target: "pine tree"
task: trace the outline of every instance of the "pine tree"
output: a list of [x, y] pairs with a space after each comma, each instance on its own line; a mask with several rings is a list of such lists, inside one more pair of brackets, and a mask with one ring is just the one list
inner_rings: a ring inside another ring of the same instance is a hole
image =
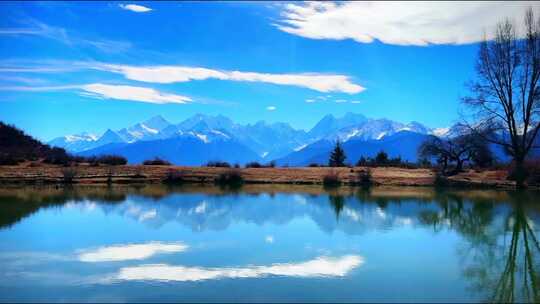
[[341, 167], [345, 166], [345, 162], [346, 156], [344, 151], [339, 140], [337, 140], [334, 148], [330, 155], [329, 162], [329, 166], [332, 167]]

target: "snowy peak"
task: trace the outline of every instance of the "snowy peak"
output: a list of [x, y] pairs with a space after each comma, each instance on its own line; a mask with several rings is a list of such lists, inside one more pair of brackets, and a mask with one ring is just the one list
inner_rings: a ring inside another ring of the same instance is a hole
[[378, 141], [400, 132], [412, 132], [422, 134], [431, 134], [442, 135], [444, 130], [432, 130], [417, 122], [411, 122], [406, 124], [386, 119], [368, 119], [363, 114], [347, 113], [341, 117], [326, 114], [309, 132], [293, 128], [290, 124], [281, 122], [268, 123], [264, 121], [243, 125], [235, 123], [223, 115], [214, 116], [202, 114], [196, 114], [176, 124], [169, 122], [161, 116], [156, 116], [128, 127], [116, 131], [108, 129], [101, 137], [90, 134], [69, 135], [52, 140], [49, 144], [65, 148], [69, 151], [77, 153], [111, 143], [126, 143], [131, 144], [142, 141], [162, 140], [180, 137], [193, 139], [208, 144], [233, 141], [241, 144], [264, 159], [275, 159], [283, 157], [292, 152], [300, 150], [320, 140], [333, 141], [338, 138], [344, 142], [352, 140]]
[[150, 129], [160, 131], [172, 124], [169, 122], [160, 115], [157, 115], [143, 122], [144, 123], [141, 124]]
[[115, 132], [110, 129], [106, 129], [108, 130], [96, 141], [96, 144], [101, 145], [106, 145], [106, 144], [122, 142], [124, 141], [119, 134]]
[[337, 138], [344, 142], [352, 139], [357, 140], [380, 140], [387, 136], [395, 134], [399, 132], [406, 131], [422, 134], [429, 134], [431, 130], [417, 122], [413, 122], [406, 124], [401, 123], [386, 119], [368, 119], [368, 120], [360, 124], [343, 128], [325, 137], [328, 140], [334, 140]]
[[216, 129], [231, 130], [235, 128], [235, 124], [228, 118], [222, 115], [214, 116], [210, 116], [201, 114], [197, 114], [183, 121], [177, 125], [178, 129], [183, 130], [189, 130], [195, 127], [197, 124], [202, 123], [206, 124], [210, 129]]
[[332, 115], [327, 115], [322, 118], [308, 133], [311, 137], [316, 138], [322, 138], [332, 133], [344, 128], [352, 126], [359, 125], [364, 123], [368, 120], [364, 115], [347, 112], [344, 116], [340, 118], [336, 118]]

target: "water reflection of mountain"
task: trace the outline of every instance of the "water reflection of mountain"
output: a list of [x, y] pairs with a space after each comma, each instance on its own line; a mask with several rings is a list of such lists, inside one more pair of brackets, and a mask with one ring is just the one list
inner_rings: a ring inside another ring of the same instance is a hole
[[312, 186], [268, 186], [248, 185], [236, 193], [213, 187], [191, 187], [169, 188], [161, 186], [147, 186], [139, 188], [121, 187], [27, 188], [0, 189], [0, 227], [8, 227], [40, 210], [67, 205], [89, 212], [97, 210], [130, 218], [144, 225], [157, 228], [167, 223], [177, 223], [194, 231], [224, 230], [238, 223], [247, 223], [257, 225], [281, 225], [292, 221], [309, 219], [327, 233], [341, 232], [352, 235], [375, 230], [382, 231], [406, 227], [404, 226], [430, 230], [434, 233], [451, 232], [460, 237], [457, 249], [463, 278], [469, 284], [471, 292], [480, 294], [487, 302], [540, 302], [540, 243], [537, 237], [540, 220], [539, 193], [525, 192], [473, 190], [455, 190], [439, 191], [429, 188], [374, 188], [367, 190], [346, 187], [330, 190]]
[[[178, 222], [194, 231], [223, 230], [235, 223], [250, 223], [258, 225], [271, 224], [281, 224], [305, 217], [312, 220], [325, 232], [341, 231], [350, 234], [360, 234], [367, 230], [383, 230], [402, 225], [433, 225], [436, 230], [449, 223], [439, 218], [452, 219], [453, 214], [461, 219], [467, 215], [479, 220], [483, 218], [468, 210], [491, 210], [497, 202], [511, 201], [512, 197], [508, 192], [488, 191], [453, 191], [439, 192], [429, 188], [377, 188], [366, 190], [345, 187], [336, 190], [324, 191], [320, 187], [288, 186], [286, 188], [262, 186], [245, 187], [241, 192], [230, 192], [214, 187], [189, 187], [169, 188], [161, 186], [152, 186], [137, 188], [76, 187], [64, 189], [50, 188], [27, 188], [5, 189], [0, 191], [1, 225], [7, 227], [41, 208], [68, 203], [96, 205], [107, 213], [120, 214], [154, 227], [159, 227], [168, 222]], [[497, 208], [508, 208], [507, 204], [497, 204]], [[460, 206], [460, 213], [456, 215], [456, 206]]]
[[[272, 224], [283, 224], [298, 218], [309, 217], [323, 230], [329, 232], [340, 230], [350, 234], [362, 233], [366, 229], [383, 229], [396, 225], [409, 225], [417, 222], [416, 215], [423, 210], [435, 210], [436, 206], [414, 202], [392, 203], [383, 208], [372, 201], [360, 201], [354, 196], [334, 196], [323, 193], [317, 196], [307, 196], [299, 194], [277, 194], [273, 196], [266, 194], [261, 194], [256, 197], [247, 195], [229, 196], [209, 196], [202, 194], [174, 194], [152, 202], [140, 196], [130, 196], [124, 204], [116, 205], [100, 206], [107, 212], [119, 213], [135, 219], [152, 226], [158, 227], [169, 221], [177, 222], [195, 231], [214, 230], [222, 230], [236, 222], [252, 223], [257, 225]], [[331, 216], [337, 212], [332, 202], [337, 197], [343, 201], [343, 206], [336, 216]]]

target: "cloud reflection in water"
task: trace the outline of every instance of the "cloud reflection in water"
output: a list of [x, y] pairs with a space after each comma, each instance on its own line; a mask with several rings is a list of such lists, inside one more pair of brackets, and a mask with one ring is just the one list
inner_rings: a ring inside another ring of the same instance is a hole
[[80, 262], [109, 262], [114, 261], [137, 260], [145, 259], [161, 253], [173, 253], [187, 251], [188, 246], [182, 243], [174, 243], [148, 242], [150, 243], [136, 244], [131, 244], [102, 247], [91, 250], [83, 250], [79, 252], [77, 257]]
[[330, 257], [320, 257], [301, 263], [293, 263], [273, 264], [269, 266], [253, 266], [236, 268], [232, 267], [228, 268], [213, 268], [193, 267], [175, 266], [164, 264], [151, 264], [132, 267], [127, 267], [121, 268], [117, 274], [111, 278], [111, 281], [138, 280], [163, 281], [196, 281], [225, 278], [255, 278], [269, 276], [316, 277], [341, 277], [345, 275], [355, 268], [363, 264], [364, 260], [361, 256], [355, 255], [348, 255], [334, 258]]

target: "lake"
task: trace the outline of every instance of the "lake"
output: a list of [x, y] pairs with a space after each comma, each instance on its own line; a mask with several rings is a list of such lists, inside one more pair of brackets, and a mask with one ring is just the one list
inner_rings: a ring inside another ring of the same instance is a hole
[[41, 187], [0, 188], [0, 301], [56, 301], [253, 302], [323, 302], [394, 301], [407, 302], [464, 301], [539, 302], [540, 245], [538, 241], [540, 222], [540, 195], [535, 192], [480, 190], [438, 190], [430, 188], [352, 188], [324, 189], [318, 186], [262, 185], [247, 185], [240, 189], [194, 186], [171, 187], [149, 185], [140, 187], [126, 186], [103, 187], [79, 186], [71, 188]]

